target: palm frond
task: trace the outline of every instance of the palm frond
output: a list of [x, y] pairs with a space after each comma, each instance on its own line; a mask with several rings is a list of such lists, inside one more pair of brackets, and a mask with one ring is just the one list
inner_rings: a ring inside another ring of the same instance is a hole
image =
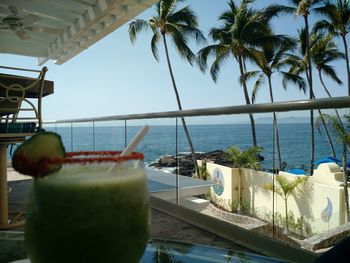
[[203, 72], [206, 70], [207, 66], [207, 62], [209, 57], [215, 57], [216, 51], [218, 49], [218, 45], [210, 45], [208, 46], [207, 46], [198, 51], [197, 56], [197, 63], [201, 71]]
[[176, 49], [181, 57], [186, 60], [192, 65], [195, 56], [187, 44], [187, 39], [186, 35], [182, 34], [178, 27], [177, 27], [172, 24], [166, 23], [164, 26], [164, 28], [167, 33], [172, 40]]
[[190, 27], [198, 27], [197, 17], [193, 11], [189, 6], [186, 6], [174, 13], [173, 13], [167, 17], [167, 21], [168, 23], [177, 24], [184, 24]]
[[256, 170], [260, 169], [260, 162], [258, 156], [259, 153], [263, 150], [261, 147], [255, 146], [251, 147], [246, 150], [242, 151], [237, 147], [235, 146], [230, 146], [226, 151], [227, 154], [229, 158], [233, 163], [234, 167], [241, 168], [251, 168]]
[[225, 61], [229, 58], [230, 54], [229, 51], [228, 53], [226, 48], [225, 51], [226, 52], [223, 52], [217, 49], [215, 59], [211, 66], [210, 71], [211, 76], [215, 83], [217, 81], [218, 75], [220, 71], [221, 66], [223, 65]]
[[332, 34], [332, 35], [336, 35], [336, 29], [333, 24], [329, 22], [326, 20], [319, 20], [321, 21], [316, 21], [312, 29], [312, 33], [323, 32], [327, 31], [328, 32]]
[[197, 44], [202, 44], [206, 42], [206, 39], [203, 34], [202, 31], [197, 28], [190, 26], [178, 24], [177, 26], [181, 32], [183, 34], [187, 37], [195, 39]]
[[263, 189], [271, 191], [274, 191], [286, 201], [290, 194], [291, 194], [295, 191], [301, 191], [301, 186], [307, 181], [307, 177], [297, 177], [296, 179], [292, 180], [291, 181], [286, 178], [286, 176], [281, 175], [277, 175], [275, 178], [277, 184], [273, 185], [272, 183], [263, 184], [262, 187]]
[[329, 65], [323, 65], [321, 69], [321, 71], [333, 80], [339, 85], [342, 85], [343, 83], [338, 77], [335, 71], [334, 67], [333, 67]]
[[155, 35], [154, 33], [151, 41], [151, 48], [153, 55], [158, 62], [159, 60], [158, 49], [158, 45], [160, 38], [160, 34], [157, 32], [155, 32]]
[[284, 89], [287, 89], [288, 84], [290, 83], [295, 85], [299, 87], [298, 88], [304, 92], [305, 95], [306, 91], [306, 88], [307, 86], [305, 81], [304, 78], [300, 77], [299, 75], [288, 72], [282, 71], [279, 72], [282, 74], [282, 85]]
[[311, 1], [307, 0], [300, 0], [296, 8], [295, 13], [298, 17], [298, 15], [302, 15], [309, 12]]
[[264, 82], [264, 75], [262, 74], [261, 73], [259, 77], [256, 81], [253, 87], [252, 94], [252, 102], [254, 105], [256, 98], [256, 97], [260, 89]]
[[315, 12], [324, 16], [331, 20], [337, 19], [336, 18], [337, 14], [337, 10], [335, 5], [329, 1], [325, 1], [323, 5], [323, 6], [318, 7], [314, 9]]
[[264, 16], [269, 20], [273, 18], [274, 17], [278, 17], [281, 15], [285, 14], [289, 14], [294, 13], [295, 9], [292, 7], [281, 5], [275, 4], [271, 4], [273, 5], [270, 5], [264, 9], [263, 10]]
[[143, 30], [146, 30], [149, 26], [148, 22], [144, 20], [140, 19], [138, 19], [129, 23], [129, 27], [128, 30], [130, 39], [133, 44], [136, 40], [137, 34], [138, 33]]
[[230, 0], [226, 3], [228, 4], [230, 9], [228, 11], [224, 11], [219, 17], [218, 20], [224, 22], [225, 24], [229, 24], [229, 25], [234, 23], [235, 19], [235, 13], [236, 15], [239, 9], [238, 7], [233, 0]]
[[342, 141], [347, 142], [347, 140], [350, 134], [350, 132], [346, 130], [346, 129], [341, 121], [335, 116], [326, 114], [322, 114], [323, 118], [328, 125], [330, 126], [337, 137], [339, 139]]
[[242, 75], [244, 76], [240, 76], [239, 80], [241, 83], [251, 80], [251, 79], [256, 77], [256, 76], [261, 74], [261, 71], [249, 71], [251, 72], [247, 72]]
[[171, 14], [176, 6], [177, 2], [181, 2], [180, 1], [174, 0], [161, 0], [159, 4], [159, 10], [158, 8], [159, 13], [159, 17], [164, 20]]

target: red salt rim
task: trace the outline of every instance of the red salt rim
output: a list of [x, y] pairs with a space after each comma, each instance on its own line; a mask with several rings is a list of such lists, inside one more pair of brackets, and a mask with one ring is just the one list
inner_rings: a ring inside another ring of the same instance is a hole
[[[132, 160], [141, 160], [145, 159], [143, 154], [138, 152], [134, 152], [128, 155], [124, 156], [117, 156], [122, 152], [120, 151], [81, 151], [79, 152], [70, 152], [66, 153], [66, 157], [60, 158], [50, 158], [49, 157], [48, 162], [54, 164], [79, 164], [79, 163], [83, 164], [90, 163], [113, 162], [120, 162]], [[84, 157], [80, 158], [77, 156], [89, 156], [92, 155], [99, 155], [99, 157]]]

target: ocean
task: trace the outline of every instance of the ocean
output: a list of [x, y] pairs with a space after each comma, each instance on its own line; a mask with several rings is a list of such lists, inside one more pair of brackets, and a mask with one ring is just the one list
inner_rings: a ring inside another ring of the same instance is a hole
[[[124, 127], [116, 126], [108, 126], [82, 127], [74, 124], [73, 128], [69, 127], [44, 127], [49, 131], [55, 131], [61, 135], [66, 151], [99, 150], [121, 150], [125, 147], [124, 136]], [[229, 146], [234, 145], [244, 149], [252, 145], [251, 130], [249, 124], [222, 124], [220, 125], [189, 125], [188, 127], [193, 143], [194, 148], [196, 152], [207, 152], [217, 150], [226, 150]], [[309, 169], [310, 157], [310, 125], [306, 123], [294, 124], [283, 124], [279, 124], [280, 145], [282, 158], [287, 164], [287, 168], [299, 168], [304, 165]], [[138, 147], [137, 150], [144, 153], [145, 157], [145, 162], [148, 164], [165, 155], [176, 155], [176, 130], [175, 126], [150, 126], [150, 131]], [[258, 145], [262, 146], [263, 150], [262, 154], [265, 159], [261, 164], [264, 169], [272, 169], [273, 153], [273, 136], [271, 124], [256, 124], [256, 128]], [[315, 128], [315, 160], [332, 155], [324, 131], [321, 135]], [[190, 151], [183, 130], [182, 126], [178, 126], [178, 153], [186, 153]], [[130, 141], [140, 128], [139, 126], [127, 126], [127, 140]], [[335, 136], [333, 135], [337, 158], [341, 160], [341, 146], [339, 142], [335, 140]], [[275, 155], [275, 166], [277, 166], [277, 155]], [[9, 150], [7, 158], [11, 158]]]

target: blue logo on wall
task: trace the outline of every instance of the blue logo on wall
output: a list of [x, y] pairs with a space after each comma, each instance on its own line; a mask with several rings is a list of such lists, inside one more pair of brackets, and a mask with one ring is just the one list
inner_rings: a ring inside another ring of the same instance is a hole
[[212, 173], [211, 178], [212, 176], [212, 180], [215, 185], [213, 187], [215, 193], [220, 196], [223, 193], [224, 189], [224, 177], [222, 172], [219, 168], [215, 168]]

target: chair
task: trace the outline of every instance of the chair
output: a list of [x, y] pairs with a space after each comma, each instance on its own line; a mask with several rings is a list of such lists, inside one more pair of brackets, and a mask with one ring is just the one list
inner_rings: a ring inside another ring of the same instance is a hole
[[[23, 138], [31, 135], [37, 130], [42, 130], [42, 118], [41, 114], [42, 108], [42, 99], [45, 75], [47, 71], [47, 67], [43, 67], [41, 71], [37, 70], [19, 69], [17, 68], [1, 67], [0, 68], [15, 70], [29, 71], [39, 73], [37, 78], [32, 78], [0, 73], [0, 139], [11, 138]], [[30, 100], [27, 98], [35, 98], [37, 101], [36, 105]]]
[[[42, 70], [36, 70], [13, 68], [0, 66], [0, 69], [31, 72], [38, 74], [38, 76], [34, 78], [6, 74], [0, 73], [0, 229], [10, 229], [24, 225], [23, 217], [25, 212], [19, 212], [9, 213], [7, 197], [8, 192], [7, 183], [7, 149], [8, 145], [24, 141], [26, 137], [31, 135], [35, 132], [42, 129], [42, 118], [41, 113], [42, 109], [41, 105], [47, 68], [43, 66]], [[53, 92], [53, 83], [50, 82], [52, 86], [49, 94]], [[36, 103], [31, 101], [30, 99], [36, 99]], [[9, 220], [9, 215], [12, 215]]]

